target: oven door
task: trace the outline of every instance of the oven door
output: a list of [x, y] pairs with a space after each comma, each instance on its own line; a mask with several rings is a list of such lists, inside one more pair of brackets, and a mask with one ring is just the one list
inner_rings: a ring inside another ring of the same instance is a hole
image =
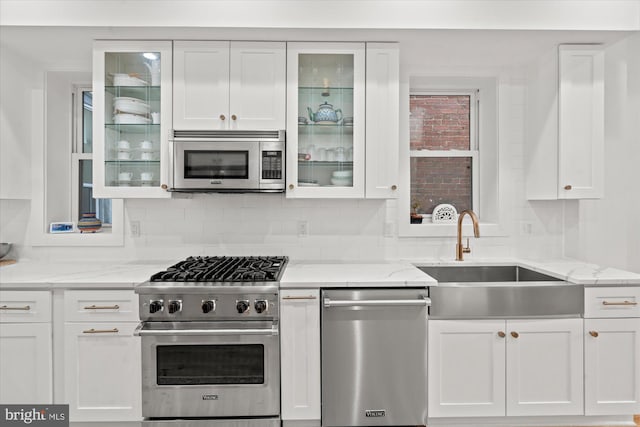
[[145, 418], [224, 417], [278, 416], [280, 404], [279, 341], [277, 323], [266, 321], [246, 322], [143, 322], [136, 333], [141, 336], [142, 350], [142, 413]]

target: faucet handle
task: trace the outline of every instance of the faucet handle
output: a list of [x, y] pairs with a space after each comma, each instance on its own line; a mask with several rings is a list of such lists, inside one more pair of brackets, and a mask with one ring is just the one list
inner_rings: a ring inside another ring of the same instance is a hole
[[470, 253], [471, 251], [469, 240], [469, 238], [467, 238], [466, 241], [466, 246], [462, 248], [463, 253]]

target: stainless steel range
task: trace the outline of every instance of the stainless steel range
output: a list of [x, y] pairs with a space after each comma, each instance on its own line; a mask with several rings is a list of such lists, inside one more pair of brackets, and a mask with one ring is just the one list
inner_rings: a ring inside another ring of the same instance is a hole
[[287, 257], [190, 257], [163, 271], [156, 273], [146, 282], [135, 288], [139, 298], [141, 323], [137, 331], [142, 343], [142, 410], [145, 426], [164, 426], [197, 427], [207, 425], [221, 425], [233, 427], [276, 427], [280, 425], [279, 318], [278, 293], [279, 281], [287, 262]]

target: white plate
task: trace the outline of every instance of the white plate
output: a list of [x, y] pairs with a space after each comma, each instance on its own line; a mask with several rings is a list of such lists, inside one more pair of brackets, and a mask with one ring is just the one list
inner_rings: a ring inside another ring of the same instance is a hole
[[119, 114], [114, 114], [113, 118], [115, 124], [150, 124], [151, 120], [145, 117], [139, 115], [124, 113]]
[[114, 108], [114, 113], [123, 113], [140, 114], [144, 115], [149, 114], [151, 109], [149, 104], [145, 103], [141, 100], [136, 98], [126, 97], [116, 97], [113, 102]]
[[118, 73], [113, 75], [113, 82], [114, 86], [148, 86], [148, 82], [145, 81], [135, 76], [127, 74], [122, 73]]

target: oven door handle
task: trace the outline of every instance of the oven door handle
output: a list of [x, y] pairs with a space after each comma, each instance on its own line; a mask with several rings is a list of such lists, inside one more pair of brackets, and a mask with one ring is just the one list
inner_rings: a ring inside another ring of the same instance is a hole
[[143, 328], [143, 324], [141, 324], [134, 330], [134, 336], [221, 336], [244, 335], [269, 335], [276, 336], [279, 334], [277, 326], [271, 328], [257, 329], [253, 329], [249, 328], [245, 329], [236, 328], [232, 329], [179, 329], [181, 330], [171, 329], [145, 330]]

